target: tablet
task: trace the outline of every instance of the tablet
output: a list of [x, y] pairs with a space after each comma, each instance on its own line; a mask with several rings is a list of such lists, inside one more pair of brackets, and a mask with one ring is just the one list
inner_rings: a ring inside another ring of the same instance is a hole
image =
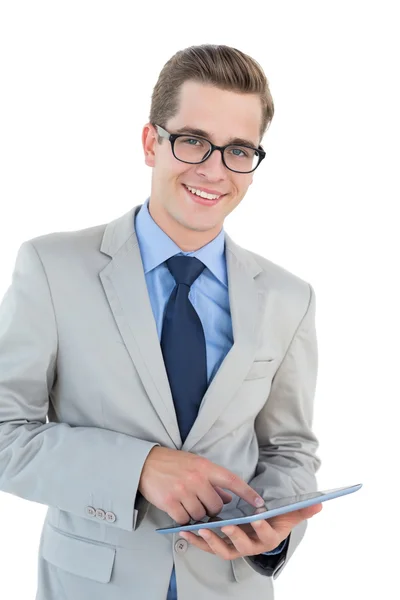
[[201, 529], [214, 529], [229, 525], [237, 525], [251, 522], [262, 519], [266, 519], [320, 503], [335, 498], [355, 492], [361, 488], [363, 484], [356, 484], [356, 485], [309, 493], [288, 497], [270, 501], [264, 507], [256, 508], [249, 504], [245, 505], [240, 508], [235, 507], [223, 513], [223, 518], [218, 516], [210, 517], [206, 516], [203, 520], [197, 521], [192, 520], [184, 526], [177, 523], [169, 527], [155, 529], [159, 534], [176, 533], [183, 531], [195, 531]]

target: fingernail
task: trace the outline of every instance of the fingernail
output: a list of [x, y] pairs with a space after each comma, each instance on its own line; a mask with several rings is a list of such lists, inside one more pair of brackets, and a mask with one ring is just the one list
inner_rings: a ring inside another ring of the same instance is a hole
[[261, 497], [257, 496], [259, 497], [256, 497], [255, 502], [256, 506], [260, 507], [264, 505], [264, 501]]

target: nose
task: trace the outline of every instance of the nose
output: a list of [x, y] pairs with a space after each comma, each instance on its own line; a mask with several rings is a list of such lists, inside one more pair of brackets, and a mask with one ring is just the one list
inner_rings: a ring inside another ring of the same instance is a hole
[[227, 174], [227, 169], [223, 163], [222, 158], [222, 153], [218, 150], [214, 150], [211, 155], [207, 158], [205, 162], [199, 164], [196, 169], [198, 174], [203, 176], [212, 181], [218, 181], [226, 178]]

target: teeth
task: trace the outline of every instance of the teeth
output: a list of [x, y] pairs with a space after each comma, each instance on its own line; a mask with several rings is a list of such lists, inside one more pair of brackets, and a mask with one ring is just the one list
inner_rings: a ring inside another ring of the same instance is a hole
[[221, 196], [217, 195], [209, 194], [207, 193], [185, 185], [185, 187], [193, 193], [206, 199], [213, 200], [217, 199]]

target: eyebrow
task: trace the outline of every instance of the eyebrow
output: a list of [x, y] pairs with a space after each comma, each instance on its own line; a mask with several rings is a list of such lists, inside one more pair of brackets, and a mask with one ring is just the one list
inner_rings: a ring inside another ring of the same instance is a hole
[[[180, 128], [176, 130], [176, 133], [187, 133], [198, 136], [203, 137], [207, 139], [211, 139], [213, 137], [209, 133], [201, 129], [194, 128], [185, 126]], [[235, 137], [231, 138], [227, 141], [227, 145], [241, 145], [250, 146], [256, 148], [259, 146], [252, 141], [241, 138]]]

